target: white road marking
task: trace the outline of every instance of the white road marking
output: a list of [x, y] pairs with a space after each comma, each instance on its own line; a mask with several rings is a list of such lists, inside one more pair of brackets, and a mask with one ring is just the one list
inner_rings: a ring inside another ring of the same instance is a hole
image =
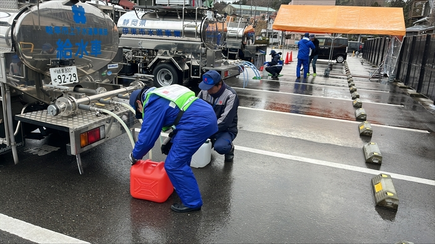
[[0, 214], [0, 230], [5, 231], [12, 234], [24, 239], [34, 242], [39, 243], [90, 243], [81, 240], [70, 237], [66, 235], [49, 230], [8, 216]]
[[[316, 98], [322, 98], [336, 100], [347, 101], [351, 102], [352, 101], [349, 97], [349, 99], [339, 98], [328, 97], [311, 95], [301, 94], [285, 92], [280, 92], [265, 90], [261, 90], [249, 88], [233, 87], [231, 88], [235, 89], [246, 90], [261, 92], [272, 93], [281, 94], [285, 94], [299, 96], [304, 96]], [[385, 106], [402, 107], [403, 109], [404, 105], [393, 104], [381, 103], [366, 101], [362, 102], [365, 103], [376, 104], [378, 105]]]
[[405, 180], [406, 181], [435, 186], [435, 181], [433, 180], [416, 177], [399, 174], [377, 170], [360, 167], [349, 165], [342, 164], [326, 161], [297, 156], [285, 154], [257, 149], [236, 145], [235, 148], [237, 150], [269, 156], [279, 158], [292, 160], [307, 163], [324, 166], [341, 169], [374, 175], [378, 175], [382, 173], [391, 175], [393, 179]]
[[[339, 119], [323, 117], [310, 115], [299, 114], [284, 112], [269, 110], [254, 108], [239, 106], [239, 109], [255, 110], [256, 111], [267, 112], [272, 113], [283, 114], [291, 116], [305, 117], [309, 118], [324, 119], [324, 120], [337, 121], [349, 123], [359, 124], [362, 122], [360, 121], [352, 121]], [[420, 129], [415, 129], [400, 127], [391, 126], [375, 124], [371, 124], [372, 127], [380, 127], [392, 129], [402, 130], [415, 132], [424, 133], [426, 134], [430, 133], [429, 131]]]

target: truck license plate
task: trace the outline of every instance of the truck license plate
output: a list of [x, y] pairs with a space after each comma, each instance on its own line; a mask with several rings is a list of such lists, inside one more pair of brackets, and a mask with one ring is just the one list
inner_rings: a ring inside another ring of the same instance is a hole
[[77, 72], [76, 66], [68, 66], [66, 67], [50, 68], [50, 73], [52, 85], [56, 86], [70, 84], [79, 82]]

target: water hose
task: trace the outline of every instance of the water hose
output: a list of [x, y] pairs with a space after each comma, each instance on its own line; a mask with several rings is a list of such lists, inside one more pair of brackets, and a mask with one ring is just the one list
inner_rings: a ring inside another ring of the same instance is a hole
[[[134, 149], [135, 143], [132, 135], [130, 131], [120, 117], [115, 114], [107, 110], [103, 109], [99, 109], [95, 108], [96, 111], [101, 110], [101, 112], [104, 112], [111, 115], [117, 119], [122, 125], [126, 131], [127, 135], [128, 135], [130, 140], [132, 144], [132, 148]], [[118, 104], [123, 106], [130, 110], [133, 114], [135, 114], [135, 110], [128, 104], [122, 102], [110, 101], [102, 99], [100, 99], [99, 102], [103, 103], [107, 103]], [[151, 149], [148, 153], [149, 155], [149, 159], [152, 159], [152, 151]], [[140, 118], [139, 120], [142, 125], [142, 121]], [[89, 110], [91, 109], [83, 108]], [[81, 108], [80, 105], [79, 108]]]
[[[15, 136], [18, 134], [20, 126], [21, 126], [21, 121], [18, 121], [16, 129], [14, 133], [14, 137]], [[22, 114], [24, 114], [24, 112], [29, 105], [30, 104], [27, 104], [22, 108], [21, 113]]]
[[246, 61], [245, 61], [238, 65], [238, 66], [240, 70], [243, 70], [242, 75], [243, 73], [243, 87], [244, 89], [247, 85], [249, 80], [249, 77], [245, 76], [245, 72], [247, 70], [243, 68], [246, 67], [250, 68], [254, 71], [255, 77], [253, 78], [259, 79], [257, 78], [261, 79], [260, 71], [259, 71], [253, 63]]
[[132, 108], [134, 107], [132, 107], [128, 104], [121, 102], [115, 102], [115, 104], [119, 104], [130, 110], [133, 114], [135, 114], [135, 110]]
[[[119, 105], [123, 106], [128, 109], [134, 114], [136, 113], [135, 109], [128, 104], [122, 102], [112, 101], [113, 100], [100, 99], [99, 102], [105, 104], [112, 104]], [[142, 119], [139, 119], [139, 121], [142, 125]]]
[[99, 112], [108, 114], [115, 118], [121, 124], [125, 130], [130, 140], [132, 147], [133, 149], [135, 145], [135, 143], [133, 137], [128, 127], [120, 117], [114, 113], [106, 109], [92, 107], [87, 105], [82, 104], [78, 104], [78, 108], [86, 110]]

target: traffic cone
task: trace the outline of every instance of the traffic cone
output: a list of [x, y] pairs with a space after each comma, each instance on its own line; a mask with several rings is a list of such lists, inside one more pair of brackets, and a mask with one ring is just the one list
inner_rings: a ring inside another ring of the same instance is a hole
[[265, 66], [261, 66], [259, 70], [259, 71], [263, 71], [264, 67]]
[[292, 52], [291, 50], [290, 55], [289, 62], [292, 62]]
[[283, 63], [288, 64], [289, 64], [289, 54], [288, 51], [286, 55], [285, 62]]

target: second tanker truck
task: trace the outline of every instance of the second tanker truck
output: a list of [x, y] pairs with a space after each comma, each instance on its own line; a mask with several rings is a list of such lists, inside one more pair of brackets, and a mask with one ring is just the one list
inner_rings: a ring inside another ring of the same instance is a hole
[[203, 73], [212, 69], [218, 71], [223, 79], [237, 76], [242, 73], [244, 69], [241, 60], [229, 60], [222, 54], [222, 50], [226, 43], [225, 22], [217, 20], [213, 11], [207, 8], [194, 6], [188, 3], [180, 5], [179, 1], [167, 1], [161, 1], [164, 5], [159, 5], [157, 0], [153, 6], [135, 6], [135, 10], [126, 13], [120, 17], [117, 24], [120, 35], [120, 45], [123, 49], [125, 66], [121, 73], [126, 78], [146, 76], [154, 78], [154, 85], [158, 87], [174, 84], [183, 84], [190, 81], [200, 81]]

